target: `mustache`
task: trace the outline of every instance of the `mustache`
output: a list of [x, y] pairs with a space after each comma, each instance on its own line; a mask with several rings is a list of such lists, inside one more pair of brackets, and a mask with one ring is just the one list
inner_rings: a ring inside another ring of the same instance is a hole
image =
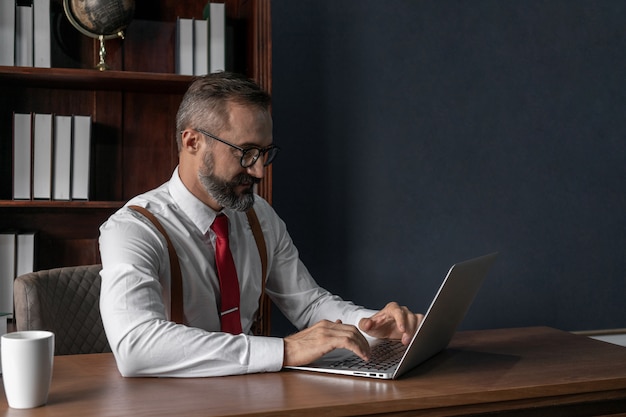
[[260, 183], [261, 179], [259, 178], [254, 177], [246, 173], [242, 173], [235, 176], [231, 182], [231, 184], [235, 186], [244, 185], [256, 185]]

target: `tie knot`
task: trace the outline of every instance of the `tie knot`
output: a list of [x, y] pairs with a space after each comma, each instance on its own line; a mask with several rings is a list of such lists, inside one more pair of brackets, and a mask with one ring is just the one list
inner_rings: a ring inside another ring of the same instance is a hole
[[221, 214], [217, 216], [211, 226], [211, 228], [219, 238], [228, 239], [228, 218], [224, 215]]

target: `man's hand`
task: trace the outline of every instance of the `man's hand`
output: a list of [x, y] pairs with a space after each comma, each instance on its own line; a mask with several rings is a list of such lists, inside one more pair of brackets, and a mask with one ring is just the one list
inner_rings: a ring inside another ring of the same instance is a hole
[[359, 325], [360, 329], [369, 335], [378, 338], [400, 340], [404, 345], [408, 345], [423, 318], [423, 314], [416, 314], [411, 312], [407, 307], [401, 306], [392, 301], [376, 314], [369, 318], [364, 318], [360, 320]]
[[335, 323], [325, 320], [323, 320], [304, 330], [284, 338], [284, 366], [294, 366], [305, 365], [338, 348], [344, 348], [350, 350], [360, 357], [365, 360], [369, 360], [370, 349], [369, 344], [360, 332], [355, 326], [342, 324], [338, 319]]

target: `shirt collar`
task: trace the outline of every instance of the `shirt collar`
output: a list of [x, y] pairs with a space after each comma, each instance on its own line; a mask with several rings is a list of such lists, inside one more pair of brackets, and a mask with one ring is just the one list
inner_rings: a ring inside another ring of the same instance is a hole
[[205, 204], [191, 193], [183, 183], [178, 172], [177, 166], [168, 185], [170, 194], [180, 208], [203, 234], [207, 233], [215, 218], [221, 212], [217, 212]]

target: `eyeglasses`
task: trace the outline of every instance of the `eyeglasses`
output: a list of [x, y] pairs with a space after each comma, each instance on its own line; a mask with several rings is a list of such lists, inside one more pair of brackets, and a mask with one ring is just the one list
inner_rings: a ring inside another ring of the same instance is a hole
[[252, 166], [260, 159], [263, 161], [263, 166], [265, 167], [271, 164], [280, 150], [279, 146], [273, 145], [263, 148], [252, 146], [245, 148], [240, 147], [220, 138], [201, 129], [193, 128], [195, 131], [229, 146], [240, 151], [241, 155], [240, 163], [243, 168], [248, 168]]

